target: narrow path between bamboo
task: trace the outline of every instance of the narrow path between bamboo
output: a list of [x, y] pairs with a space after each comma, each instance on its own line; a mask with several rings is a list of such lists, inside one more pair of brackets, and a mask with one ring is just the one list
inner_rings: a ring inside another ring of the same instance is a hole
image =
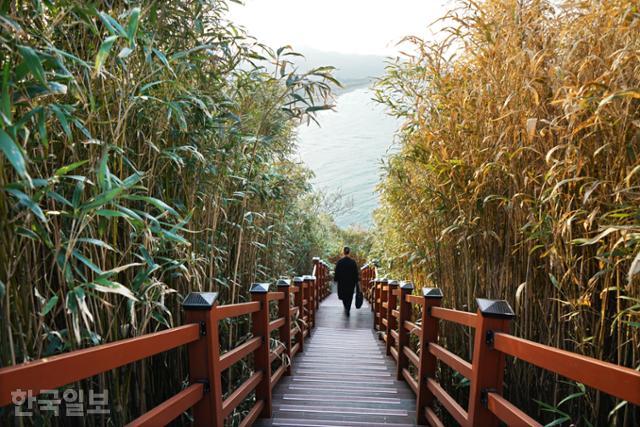
[[257, 420], [256, 426], [296, 426], [303, 427], [356, 426], [413, 426], [415, 419], [415, 396], [405, 382], [396, 380], [395, 365], [392, 359], [386, 357], [384, 344], [372, 329], [373, 314], [367, 301], [359, 311], [352, 307], [350, 318], [344, 315], [342, 305], [334, 291], [322, 304], [316, 319], [317, 324], [304, 348], [304, 352], [297, 355], [293, 362], [293, 375], [285, 378], [273, 389], [273, 418]]

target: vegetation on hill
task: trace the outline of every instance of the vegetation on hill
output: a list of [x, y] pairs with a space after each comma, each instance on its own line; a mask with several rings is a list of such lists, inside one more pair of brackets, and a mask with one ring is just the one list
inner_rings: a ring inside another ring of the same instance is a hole
[[[405, 121], [400, 131], [401, 151], [389, 158], [382, 188], [382, 207], [378, 210], [374, 252], [389, 275], [443, 288], [446, 306], [475, 311], [474, 297], [507, 299], [518, 313], [513, 332], [519, 336], [637, 369], [640, 365], [640, 104], [640, 12], [637, 1], [625, 1], [463, 0], [448, 14], [437, 42], [409, 38], [417, 53], [389, 66], [386, 76], [378, 82], [378, 99]], [[640, 425], [640, 409], [548, 374], [510, 359], [505, 381], [508, 398], [538, 418], [579, 425]], [[447, 326], [447, 345], [468, 358], [470, 350], [468, 331]], [[464, 389], [465, 383], [445, 370], [439, 373], [451, 388]]]
[[[225, 19], [226, 1], [95, 1], [1, 1], [0, 186], [0, 366], [5, 366], [78, 348], [136, 336], [181, 324], [180, 302], [189, 291], [219, 291], [222, 304], [245, 301], [250, 283], [310, 272], [311, 256], [324, 253], [324, 240], [318, 219], [317, 198], [310, 189], [310, 171], [292, 160], [295, 125], [313, 118], [314, 112], [331, 106], [332, 67], [318, 67], [302, 74], [292, 71], [290, 59], [298, 55], [287, 46], [275, 51], [257, 42]], [[173, 352], [84, 382], [81, 386], [110, 389], [111, 416], [106, 423], [119, 426], [176, 392], [187, 377], [183, 352]], [[244, 338], [247, 324], [225, 323], [222, 335], [228, 346]], [[241, 366], [232, 368], [224, 383], [237, 384], [247, 369]], [[46, 424], [51, 413], [42, 413], [33, 421]]]

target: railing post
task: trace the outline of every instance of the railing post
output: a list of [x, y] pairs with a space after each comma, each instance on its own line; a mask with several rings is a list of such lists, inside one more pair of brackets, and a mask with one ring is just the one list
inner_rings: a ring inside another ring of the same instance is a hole
[[[384, 309], [383, 303], [387, 303], [388, 287], [388, 278], [381, 278], [379, 286], [379, 299], [380, 301], [378, 306], [379, 308], [379, 330], [386, 333], [386, 328], [382, 320], [387, 318], [388, 309]], [[384, 340], [384, 334], [380, 334], [380, 339]], [[388, 318], [387, 321], [388, 324]]]
[[324, 300], [327, 296], [328, 295], [327, 288], [327, 266], [325, 262], [323, 261], [321, 265], [322, 265], [322, 277], [321, 281], [322, 291], [322, 299]]
[[314, 275], [315, 279], [313, 283], [314, 295], [314, 314], [319, 307], [319, 300], [320, 296], [319, 287], [321, 279], [321, 272], [320, 257], [313, 257], [314, 271]]
[[183, 302], [183, 308], [185, 312], [185, 322], [190, 323], [200, 323], [201, 339], [188, 345], [189, 373], [190, 384], [201, 382], [205, 384], [205, 396], [193, 406], [194, 425], [199, 426], [206, 426], [223, 427], [224, 421], [222, 414], [222, 393], [221, 374], [219, 364], [220, 351], [219, 346], [218, 321], [215, 314], [218, 294], [210, 292], [195, 292], [188, 295]]
[[366, 264], [360, 268], [360, 284], [361, 290], [365, 298], [365, 299], [369, 300], [369, 298], [367, 294], [368, 288], [367, 286], [368, 282], [368, 264]]
[[297, 287], [298, 291], [295, 295], [295, 304], [298, 308], [298, 317], [299, 321], [298, 327], [299, 331], [298, 333], [297, 342], [299, 345], [299, 351], [301, 354], [304, 350], [304, 336], [305, 322], [303, 318], [304, 316], [304, 282], [303, 277], [294, 277], [294, 285]]
[[428, 348], [430, 343], [437, 343], [438, 337], [438, 319], [432, 316], [430, 308], [441, 305], [443, 294], [439, 288], [422, 288], [424, 300], [421, 318], [422, 335], [420, 339], [419, 347], [420, 365], [418, 371], [418, 392], [416, 404], [416, 412], [417, 424], [427, 424], [425, 407], [431, 406], [434, 399], [433, 395], [427, 387], [427, 380], [430, 378], [435, 378], [437, 363], [436, 357], [430, 353]]
[[262, 337], [262, 342], [261, 346], [257, 348], [254, 354], [254, 369], [263, 373], [262, 379], [255, 389], [256, 400], [262, 400], [265, 406], [259, 416], [262, 418], [270, 418], [272, 413], [271, 384], [270, 342], [269, 325], [269, 303], [268, 301], [269, 283], [256, 283], [252, 285], [251, 294], [252, 301], [260, 302], [260, 310], [252, 313], [252, 332], [254, 337]]
[[323, 274], [322, 284], [323, 288], [323, 299], [324, 299], [329, 295], [328, 282], [328, 267], [327, 263], [323, 261], [322, 266], [323, 266], [322, 270]]
[[371, 289], [372, 291], [371, 280], [369, 274], [367, 273], [364, 280], [363, 281], [364, 288], [363, 290], [364, 296], [369, 303], [371, 307], [371, 310], [373, 310], [372, 304], [372, 300]]
[[378, 331], [379, 313], [378, 307], [379, 291], [379, 279], [374, 279], [372, 286], [372, 297], [371, 306], [373, 313], [373, 325], [374, 331]]
[[406, 296], [412, 294], [414, 287], [412, 283], [408, 282], [403, 282], [400, 286], [400, 294], [398, 312], [399, 310], [398, 325], [398, 359], [396, 375], [397, 380], [402, 380], [403, 378], [402, 371], [409, 368], [409, 361], [407, 357], [404, 353], [404, 348], [409, 346], [410, 333], [404, 326], [405, 321], [410, 320], [412, 308], [410, 303], [406, 301]]
[[315, 326], [314, 315], [313, 287], [313, 276], [305, 275], [304, 278], [304, 291], [307, 302], [306, 306], [307, 310], [308, 327], [309, 335], [310, 337], [311, 331]]
[[284, 298], [278, 302], [278, 316], [285, 319], [284, 325], [280, 328], [280, 341], [284, 344], [285, 348], [284, 353], [288, 357], [289, 362], [285, 372], [287, 376], [291, 375], [292, 360], [291, 351], [291, 313], [290, 290], [290, 280], [281, 279], [276, 282], [278, 291], [284, 293]]
[[393, 294], [398, 287], [399, 283], [394, 280], [388, 281], [387, 306], [387, 329], [386, 354], [391, 355], [391, 346], [397, 346], [398, 343], [394, 341], [391, 331], [395, 331], [397, 328], [397, 320], [393, 313], [396, 308], [397, 302], [397, 296]]
[[487, 408], [486, 394], [490, 391], [502, 395], [505, 363], [505, 355], [493, 348], [493, 337], [495, 332], [509, 332], [511, 321], [516, 315], [506, 300], [493, 300], [477, 298], [478, 310], [477, 323], [475, 332], [472, 362], [472, 373], [468, 413], [469, 425], [477, 426], [497, 427], [500, 423], [499, 419]]

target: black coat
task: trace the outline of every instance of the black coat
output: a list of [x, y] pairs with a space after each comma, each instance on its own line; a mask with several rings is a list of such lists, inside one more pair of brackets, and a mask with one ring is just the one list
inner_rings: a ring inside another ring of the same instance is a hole
[[356, 284], [359, 280], [359, 269], [355, 260], [348, 257], [342, 257], [336, 264], [334, 272], [334, 279], [338, 284], [338, 297], [341, 299], [350, 295], [353, 295]]

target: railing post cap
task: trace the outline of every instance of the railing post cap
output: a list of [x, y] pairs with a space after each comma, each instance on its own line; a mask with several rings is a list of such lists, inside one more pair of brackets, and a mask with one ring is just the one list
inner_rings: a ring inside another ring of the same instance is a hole
[[369, 263], [364, 264], [361, 268], [361, 270], [362, 270], [366, 269], [369, 265]]
[[268, 293], [269, 291], [270, 284], [268, 283], [255, 283], [251, 285], [250, 293], [254, 294], [261, 293]]
[[276, 286], [279, 287], [289, 287], [291, 283], [291, 280], [287, 279], [279, 279], [278, 281], [277, 279]]
[[423, 296], [425, 298], [434, 298], [441, 299], [443, 298], [443, 294], [441, 289], [440, 288], [436, 288], [424, 287], [426, 288], [422, 288]]
[[389, 286], [396, 287], [400, 284], [399, 283], [397, 280], [389, 280], [388, 283]]
[[320, 262], [320, 258], [318, 257], [313, 257], [312, 260], [314, 263], [318, 263]]
[[505, 300], [497, 300], [478, 298], [476, 300], [478, 308], [481, 313], [483, 317], [490, 317], [507, 319], [511, 319], [515, 318], [515, 313], [509, 303]]
[[188, 310], [210, 310], [215, 304], [217, 300], [218, 296], [218, 292], [190, 292], [187, 296], [183, 301], [182, 305], [183, 309]]
[[304, 277], [303, 275], [303, 280], [307, 281], [311, 281], [316, 279], [316, 277], [312, 275], [305, 275]]
[[293, 280], [294, 282], [295, 283], [302, 283], [304, 280], [305, 279], [301, 276], [296, 276], [296, 278], [295, 276]]
[[414, 288], [414, 286], [412, 282], [404, 281], [400, 283], [400, 288], [404, 290], [411, 290], [411, 292]]

